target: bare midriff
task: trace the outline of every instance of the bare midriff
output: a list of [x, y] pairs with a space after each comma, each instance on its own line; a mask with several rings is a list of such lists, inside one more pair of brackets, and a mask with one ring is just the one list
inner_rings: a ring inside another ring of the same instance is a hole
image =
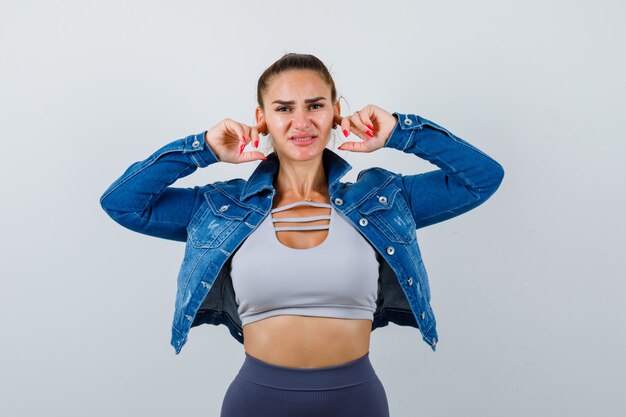
[[298, 368], [313, 368], [340, 365], [361, 358], [369, 351], [372, 320], [358, 319], [346, 319], [322, 317], [287, 315], [279, 315], [256, 321], [243, 326], [245, 352], [258, 359], [274, 365]]
[[[369, 351], [372, 320], [360, 319], [348, 319], [325, 317], [294, 315], [277, 315], [250, 323], [243, 327], [245, 352], [258, 359], [274, 365], [297, 368], [314, 368], [340, 365], [361, 358]], [[279, 232], [275, 235], [281, 244], [296, 249], [308, 249], [320, 244], [328, 237], [328, 230], [319, 230], [315, 231], [301, 231]], [[324, 214], [329, 214], [329, 209], [302, 206], [291, 209], [287, 212], [277, 213], [274, 218], [294, 216], [310, 216]], [[293, 201], [278, 197], [275, 202], [275, 207], [284, 205]], [[314, 200], [330, 203], [327, 194]], [[308, 222], [308, 224], [328, 224], [328, 220]], [[280, 225], [292, 225], [286, 221]]]

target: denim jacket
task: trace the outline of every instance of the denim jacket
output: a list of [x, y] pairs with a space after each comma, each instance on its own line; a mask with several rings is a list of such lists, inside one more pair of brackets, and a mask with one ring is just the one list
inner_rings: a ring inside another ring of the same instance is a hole
[[[397, 122], [384, 146], [418, 156], [436, 165], [439, 169], [413, 175], [403, 175], [378, 167], [369, 168], [360, 172], [355, 183], [339, 181], [352, 165], [326, 147], [322, 153], [331, 205], [358, 230], [375, 250], [379, 263], [378, 293], [371, 331], [392, 323], [419, 329], [423, 339], [434, 351], [438, 340], [435, 317], [430, 304], [431, 297], [428, 276], [424, 266], [416, 236], [416, 230], [454, 217], [481, 205], [497, 190], [504, 176], [504, 168], [488, 155], [437, 124], [418, 115], [393, 112]], [[202, 324], [225, 325], [236, 340], [243, 344], [243, 332], [230, 274], [231, 256], [270, 212], [275, 193], [273, 183], [279, 164], [275, 151], [262, 160], [247, 181], [239, 178], [188, 188], [170, 187], [176, 180], [219, 161], [205, 141], [205, 131], [169, 142], [144, 160], [133, 163], [101, 196], [100, 205], [114, 221], [135, 232], [187, 243], [178, 275], [171, 343], [178, 355], [186, 342], [191, 328]]]

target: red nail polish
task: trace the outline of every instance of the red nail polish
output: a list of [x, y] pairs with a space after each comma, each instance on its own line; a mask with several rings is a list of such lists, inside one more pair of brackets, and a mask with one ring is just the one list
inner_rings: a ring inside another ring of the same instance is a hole
[[368, 136], [372, 137], [374, 136], [372, 132], [371, 131], [367, 131], [365, 132]]
[[369, 124], [367, 125], [372, 131], [373, 129], [373, 125]]
[[348, 131], [344, 129], [343, 132], [344, 136], [347, 137], [348, 137], [349, 133]]

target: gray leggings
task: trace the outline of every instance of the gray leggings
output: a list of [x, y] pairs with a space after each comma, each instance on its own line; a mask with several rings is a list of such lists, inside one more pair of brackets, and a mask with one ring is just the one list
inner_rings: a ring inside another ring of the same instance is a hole
[[368, 352], [363, 357], [341, 365], [317, 368], [294, 368], [273, 365], [246, 354], [244, 362], [237, 375], [230, 385], [223, 400], [220, 417], [354, 417], [389, 417], [388, 403], [385, 391], [370, 362]]

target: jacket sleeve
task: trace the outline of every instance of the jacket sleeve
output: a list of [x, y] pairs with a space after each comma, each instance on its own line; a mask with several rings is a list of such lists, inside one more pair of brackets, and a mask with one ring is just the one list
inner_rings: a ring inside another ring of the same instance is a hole
[[107, 188], [100, 198], [100, 204], [104, 210], [114, 221], [133, 231], [161, 238], [179, 241], [187, 241], [187, 226], [194, 210], [201, 187], [185, 188], [170, 187], [177, 179], [191, 174], [198, 169], [220, 161], [205, 141], [205, 132], [172, 141], [159, 149], [143, 161], [136, 162], [129, 166], [124, 173]]
[[498, 188], [504, 177], [504, 169], [499, 163], [483, 152], [439, 125], [418, 115], [393, 113], [398, 120], [384, 147], [394, 148], [415, 155], [436, 165], [439, 169], [414, 175], [401, 175], [402, 184], [415, 220], [417, 229], [450, 219], [474, 208], [486, 201]]

